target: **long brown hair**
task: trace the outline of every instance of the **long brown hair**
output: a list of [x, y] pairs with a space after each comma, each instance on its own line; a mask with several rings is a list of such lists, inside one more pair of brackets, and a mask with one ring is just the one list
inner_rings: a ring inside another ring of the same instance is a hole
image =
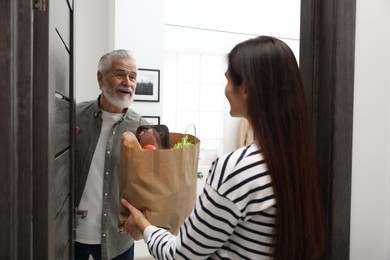
[[316, 159], [307, 107], [298, 66], [292, 50], [283, 42], [275, 38], [267, 36], [262, 36], [237, 44], [228, 55], [228, 71], [235, 85], [246, 84], [248, 88], [248, 113], [247, 117], [252, 126], [255, 140], [262, 150], [269, 168], [275, 194], [277, 211], [273, 253], [274, 259], [315, 259], [320, 257], [323, 251], [325, 242], [325, 234], [324, 221], [318, 182]]

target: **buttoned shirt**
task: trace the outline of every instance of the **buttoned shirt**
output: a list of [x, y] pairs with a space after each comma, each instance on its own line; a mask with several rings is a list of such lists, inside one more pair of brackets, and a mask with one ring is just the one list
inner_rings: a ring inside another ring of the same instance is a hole
[[[121, 137], [124, 132], [129, 131], [135, 133], [137, 128], [141, 125], [149, 124], [139, 114], [128, 108], [121, 119], [114, 124], [111, 132], [108, 138], [105, 153], [102, 202], [101, 235], [101, 247], [102, 259], [110, 259], [119, 255], [130, 248], [134, 242], [130, 237], [123, 233], [118, 233], [119, 199], [120, 156]], [[76, 105], [76, 126], [77, 128], [75, 142], [75, 166], [74, 170], [75, 198], [74, 202], [76, 207], [79, 205], [87, 179], [91, 163], [100, 134], [102, 123], [101, 110], [98, 104], [99, 96], [98, 100], [82, 102]]]

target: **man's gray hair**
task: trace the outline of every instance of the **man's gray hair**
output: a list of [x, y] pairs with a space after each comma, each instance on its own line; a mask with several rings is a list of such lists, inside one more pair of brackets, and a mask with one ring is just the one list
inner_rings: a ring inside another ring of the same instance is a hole
[[129, 50], [122, 49], [118, 49], [111, 52], [107, 53], [101, 57], [98, 63], [98, 70], [105, 76], [111, 68], [113, 59], [118, 58], [123, 59], [127, 59], [132, 60], [135, 64], [135, 60], [133, 56]]

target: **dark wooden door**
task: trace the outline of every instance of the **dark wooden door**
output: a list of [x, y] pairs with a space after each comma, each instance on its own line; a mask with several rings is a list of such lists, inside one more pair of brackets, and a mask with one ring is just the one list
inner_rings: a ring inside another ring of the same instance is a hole
[[33, 233], [33, 251], [34, 259], [72, 259], [72, 229], [72, 199], [72, 139], [71, 130], [73, 123], [74, 108], [72, 67], [73, 59], [73, 18], [72, 11], [74, 2], [67, 0], [57, 0], [47, 1], [35, 6], [33, 31], [34, 35], [33, 45], [34, 49], [33, 53], [34, 61], [33, 65], [34, 85], [33, 113], [34, 123], [34, 141], [33, 145], [34, 179], [33, 186], [40, 189], [33, 189], [33, 216], [39, 216], [39, 218], [34, 218], [33, 227], [39, 227], [42, 231]]
[[3, 118], [0, 122], [1, 129], [0, 140], [0, 189], [2, 193], [0, 200], [1, 211], [0, 216], [0, 259], [73, 259], [73, 226], [72, 157], [73, 141], [71, 133], [74, 115], [73, 80], [73, 0], [37, 0], [33, 1], [19, 0], [4, 0], [0, 9], [0, 76], [3, 80], [0, 95], [0, 102]]

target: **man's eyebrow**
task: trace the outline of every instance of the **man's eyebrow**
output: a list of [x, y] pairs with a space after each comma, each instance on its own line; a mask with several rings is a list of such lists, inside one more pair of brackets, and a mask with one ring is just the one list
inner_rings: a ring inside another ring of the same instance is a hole
[[128, 72], [130, 74], [137, 74], [137, 72], [133, 71], [123, 68], [118, 68], [114, 70], [116, 71], [114, 72]]
[[137, 77], [137, 72], [133, 71], [130, 71], [126, 69], [119, 68], [117, 69], [112, 73], [117, 74], [123, 74], [128, 75], [132, 77]]

